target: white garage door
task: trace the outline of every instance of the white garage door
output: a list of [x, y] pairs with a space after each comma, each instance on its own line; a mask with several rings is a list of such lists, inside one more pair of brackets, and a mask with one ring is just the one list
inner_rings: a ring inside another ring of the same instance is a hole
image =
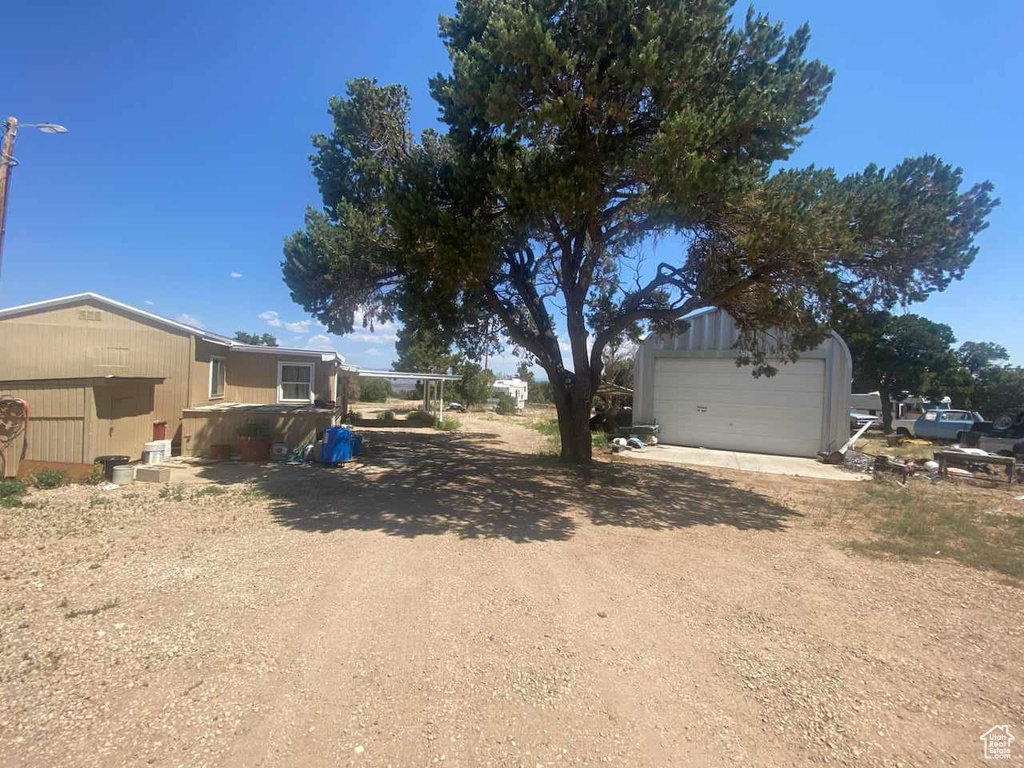
[[657, 358], [654, 367], [654, 416], [661, 427], [660, 440], [667, 444], [800, 456], [814, 456], [820, 450], [824, 403], [825, 367], [822, 359], [804, 359], [793, 364], [779, 365], [776, 376], [753, 378], [750, 367], [737, 367], [733, 359]]

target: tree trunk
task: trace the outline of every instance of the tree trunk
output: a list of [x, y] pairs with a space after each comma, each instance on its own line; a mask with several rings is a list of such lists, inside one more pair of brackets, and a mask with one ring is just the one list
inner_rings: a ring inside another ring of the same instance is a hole
[[557, 413], [561, 444], [560, 458], [564, 463], [576, 465], [590, 464], [592, 458], [592, 441], [589, 427], [590, 409], [590, 401], [577, 390], [553, 386], [553, 394]]
[[888, 435], [892, 433], [892, 398], [889, 392], [883, 386], [880, 390], [881, 407], [882, 411], [883, 429], [884, 433]]

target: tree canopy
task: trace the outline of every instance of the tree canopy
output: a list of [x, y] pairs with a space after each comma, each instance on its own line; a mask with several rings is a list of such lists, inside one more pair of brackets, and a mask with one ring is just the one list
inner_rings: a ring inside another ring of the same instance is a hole
[[972, 375], [975, 375], [999, 362], [1010, 360], [1008, 352], [1002, 345], [990, 342], [968, 342], [961, 344], [956, 353], [961, 363]]
[[971, 383], [970, 404], [988, 419], [993, 421], [1001, 416], [1018, 414], [1024, 410], [1024, 368], [1005, 364], [1009, 359], [1008, 351], [1001, 345], [990, 342], [964, 342], [956, 352], [962, 366], [969, 371], [972, 378]]
[[397, 358], [392, 367], [395, 371], [447, 373], [458, 360], [458, 356], [451, 353], [449, 344], [442, 335], [434, 331], [417, 328], [410, 324], [406, 324], [398, 332], [395, 345]]
[[[441, 17], [440, 32], [452, 69], [429, 80], [445, 129], [412, 134], [407, 89], [366, 79], [350, 80], [346, 95], [328, 102], [334, 130], [314, 138], [313, 166], [324, 208], [307, 211], [305, 228], [286, 239], [283, 271], [294, 298], [336, 333], [350, 332], [357, 315], [372, 323], [402, 312], [461, 346], [471, 356], [495, 342], [495, 331], [534, 357], [547, 374], [559, 417], [563, 460], [590, 460], [589, 414], [606, 349], [647, 330], [669, 331], [696, 308], [721, 306], [738, 321], [742, 361], [767, 374], [824, 338], [837, 305], [878, 311], [922, 299], [963, 276], [978, 251], [973, 241], [996, 202], [988, 181], [964, 188], [962, 170], [928, 154], [840, 178], [831, 168], [777, 168], [798, 146], [831, 90], [833, 71], [805, 55], [810, 35], [806, 24], [791, 32], [751, 8], [737, 25], [726, 0], [458, 0], [454, 17]], [[670, 235], [679, 248], [648, 264], [652, 241]], [[564, 355], [558, 336], [563, 323], [570, 342]]]
[[278, 347], [278, 341], [276, 337], [269, 333], [250, 333], [242, 331], [236, 331], [234, 335], [234, 340], [246, 344]]
[[956, 340], [951, 327], [914, 314], [894, 315], [886, 311], [864, 312], [847, 311], [838, 316], [839, 331], [850, 348], [854, 371], [854, 390], [877, 391], [881, 394], [884, 430], [890, 433], [892, 421], [891, 402], [907, 395], [943, 396], [947, 394], [962, 396], [969, 395], [970, 383], [961, 376], [963, 370], [953, 349]]

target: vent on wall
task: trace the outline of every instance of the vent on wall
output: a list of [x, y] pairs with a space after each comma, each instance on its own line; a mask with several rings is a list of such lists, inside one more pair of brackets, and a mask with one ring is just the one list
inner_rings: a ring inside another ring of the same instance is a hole
[[98, 322], [102, 320], [102, 314], [100, 310], [88, 309], [83, 309], [78, 311], [78, 318], [83, 321]]

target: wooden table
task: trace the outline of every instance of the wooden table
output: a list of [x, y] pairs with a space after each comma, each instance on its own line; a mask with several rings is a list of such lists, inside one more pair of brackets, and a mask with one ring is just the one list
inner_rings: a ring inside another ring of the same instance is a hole
[[1016, 462], [1014, 458], [994, 455], [984, 456], [964, 453], [956, 451], [940, 451], [934, 453], [934, 459], [940, 464], [940, 473], [944, 476], [948, 476], [948, 465], [951, 461], [955, 463], [972, 463], [998, 465], [1005, 466], [1009, 483], [1012, 484], [1016, 473]]

